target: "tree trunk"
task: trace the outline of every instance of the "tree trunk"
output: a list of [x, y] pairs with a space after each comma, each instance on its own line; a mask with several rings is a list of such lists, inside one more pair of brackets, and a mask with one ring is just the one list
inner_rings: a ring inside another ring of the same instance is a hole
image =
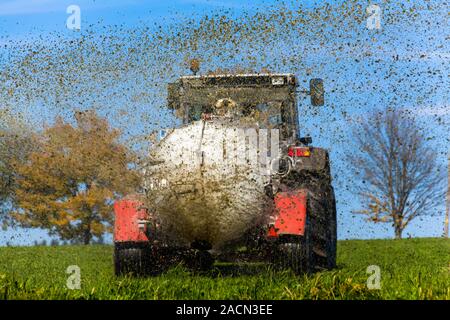
[[[84, 221], [85, 225], [85, 228], [83, 234], [83, 241], [84, 245], [89, 245], [92, 238], [92, 232], [91, 228], [92, 218], [92, 213], [89, 207], [85, 204], [83, 206], [84, 211], [87, 213], [87, 217]], [[86, 193], [89, 191], [90, 185], [86, 183]]]
[[88, 224], [84, 232], [83, 239], [84, 246], [85, 245], [89, 245], [92, 238], [92, 236], [90, 224]]
[[403, 228], [401, 227], [401, 223], [395, 223], [395, 239], [402, 239], [402, 234]]

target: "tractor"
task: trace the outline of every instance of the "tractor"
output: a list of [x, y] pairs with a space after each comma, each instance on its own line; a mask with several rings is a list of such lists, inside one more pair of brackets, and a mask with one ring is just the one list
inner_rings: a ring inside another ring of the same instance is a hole
[[[324, 106], [323, 80], [311, 78], [308, 90], [300, 90], [295, 74], [257, 73], [252, 74], [229, 74], [187, 75], [168, 85], [168, 107], [180, 122], [179, 127], [161, 131], [151, 148], [143, 174], [142, 192], [128, 196], [115, 202], [114, 259], [116, 274], [158, 274], [173, 264], [181, 262], [193, 269], [209, 270], [216, 261], [265, 261], [279, 268], [288, 268], [299, 274], [334, 268], [336, 264], [336, 207], [328, 151], [322, 148], [312, 146], [312, 137], [301, 137], [297, 97], [298, 93], [311, 95], [312, 106]], [[265, 161], [256, 161], [258, 168], [247, 160], [250, 148], [256, 150], [256, 157]], [[271, 148], [260, 147], [269, 140]], [[255, 149], [249, 141], [257, 141]]]

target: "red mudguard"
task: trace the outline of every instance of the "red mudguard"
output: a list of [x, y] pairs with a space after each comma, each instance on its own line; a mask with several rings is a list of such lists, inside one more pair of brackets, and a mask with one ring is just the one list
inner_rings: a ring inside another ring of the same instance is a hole
[[146, 209], [142, 208], [142, 204], [139, 200], [122, 199], [124, 200], [119, 200], [114, 203], [115, 222], [114, 229], [114, 242], [149, 242], [147, 230], [148, 226], [145, 222], [149, 217]]
[[306, 225], [307, 193], [305, 190], [296, 190], [294, 191], [277, 193], [274, 199], [275, 206], [275, 210], [274, 214], [275, 218], [275, 223], [269, 227], [267, 236], [272, 238], [281, 235], [304, 235]]

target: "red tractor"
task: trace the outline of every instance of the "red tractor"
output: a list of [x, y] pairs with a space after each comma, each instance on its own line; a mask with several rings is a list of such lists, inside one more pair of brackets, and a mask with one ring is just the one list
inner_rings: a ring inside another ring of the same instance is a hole
[[[182, 122], [182, 126], [165, 134], [155, 146], [155, 156], [149, 156], [149, 166], [156, 169], [144, 173], [143, 194], [127, 197], [114, 203], [115, 229], [114, 234], [116, 274], [132, 273], [139, 274], [148, 273], [155, 274], [180, 261], [195, 269], [210, 269], [216, 260], [254, 259], [266, 261], [283, 268], [289, 268], [298, 273], [334, 268], [336, 263], [336, 209], [334, 191], [332, 187], [328, 152], [324, 149], [311, 146], [311, 137], [300, 137], [297, 103], [297, 78], [292, 74], [236, 74], [232, 75], [203, 75], [185, 76], [168, 86], [168, 106]], [[261, 132], [265, 129], [276, 130], [277, 139], [276, 150], [258, 152], [275, 155], [276, 170], [260, 179], [259, 172], [228, 179], [236, 170], [236, 165], [223, 165], [230, 155], [224, 146], [232, 141], [229, 134], [249, 124]], [[322, 79], [311, 79], [309, 93], [312, 105], [319, 106], [325, 104]], [[208, 167], [208, 155], [213, 159]]]

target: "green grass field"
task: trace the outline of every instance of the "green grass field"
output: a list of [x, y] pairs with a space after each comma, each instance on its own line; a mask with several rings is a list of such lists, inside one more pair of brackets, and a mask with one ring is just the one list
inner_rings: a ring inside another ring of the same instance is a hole
[[[286, 271], [276, 272], [265, 266], [248, 266], [237, 272], [229, 273], [192, 274], [180, 265], [157, 277], [139, 278], [121, 277], [117, 278], [113, 275], [112, 246], [92, 245], [88, 246], [30, 247], [0, 247], [0, 299], [271, 299], [450, 299], [450, 240], [430, 238], [427, 239], [381, 240], [362, 240], [340, 241], [338, 245], [338, 266], [336, 270], [323, 272], [310, 276], [296, 276]], [[70, 265], [78, 265], [81, 270], [81, 290], [69, 290], [66, 286], [67, 277], [66, 268]], [[379, 265], [381, 272], [381, 289], [369, 290], [366, 285], [367, 279], [371, 274], [366, 273], [368, 265]]]

